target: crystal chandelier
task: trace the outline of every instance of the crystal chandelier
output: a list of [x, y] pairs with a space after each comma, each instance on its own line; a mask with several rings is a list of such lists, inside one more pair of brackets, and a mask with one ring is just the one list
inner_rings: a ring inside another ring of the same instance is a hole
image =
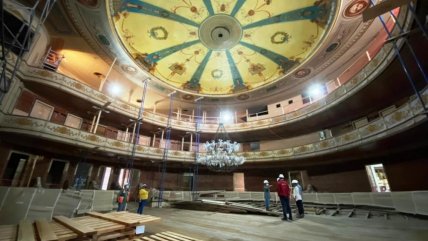
[[215, 136], [214, 140], [208, 141], [204, 144], [206, 152], [207, 153], [201, 154], [197, 157], [197, 162], [201, 164], [206, 165], [210, 170], [218, 172], [229, 172], [235, 169], [240, 165], [242, 165], [245, 161], [245, 157], [236, 155], [240, 148], [240, 144], [236, 142], [232, 142], [229, 137], [222, 123], [220, 123]]

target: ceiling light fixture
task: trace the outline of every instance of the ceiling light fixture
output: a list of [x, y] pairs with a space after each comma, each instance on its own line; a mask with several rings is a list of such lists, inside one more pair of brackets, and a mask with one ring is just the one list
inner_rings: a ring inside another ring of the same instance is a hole
[[206, 153], [202, 153], [197, 156], [197, 163], [199, 163], [207, 166], [208, 169], [217, 172], [230, 172], [234, 170], [245, 162], [245, 158], [236, 154], [240, 149], [240, 144], [236, 142], [231, 141], [222, 122], [220, 123], [215, 136], [214, 139], [209, 142], [208, 141], [204, 144]]

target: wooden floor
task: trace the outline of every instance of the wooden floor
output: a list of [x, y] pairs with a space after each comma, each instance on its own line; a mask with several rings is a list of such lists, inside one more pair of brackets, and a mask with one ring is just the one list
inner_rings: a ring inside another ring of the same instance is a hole
[[231, 214], [200, 211], [195, 211], [167, 208], [151, 208], [147, 207], [144, 211], [145, 214], [154, 215], [162, 219], [154, 225], [146, 225], [146, 233], [151, 234], [158, 233], [166, 231], [170, 231], [202, 240], [221, 240], [234, 241], [249, 240], [253, 241], [282, 240], [305, 241], [368, 240], [378, 241], [404, 240], [409, 241], [415, 240], [428, 241], [428, 220], [424, 220], [411, 217], [409, 218], [401, 216], [392, 216], [387, 219], [383, 217], [374, 217], [367, 219], [362, 216], [357, 216], [350, 218], [346, 216], [308, 215], [304, 218], [289, 222], [281, 221], [279, 217], [255, 215], [235, 214]]

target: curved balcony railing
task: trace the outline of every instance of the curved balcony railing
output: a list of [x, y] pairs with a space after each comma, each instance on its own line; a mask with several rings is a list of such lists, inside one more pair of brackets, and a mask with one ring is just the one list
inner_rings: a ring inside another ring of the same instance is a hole
[[[253, 152], [242, 152], [237, 154], [246, 157], [248, 163], [254, 162], [275, 161], [284, 161], [313, 156], [320, 155], [331, 152], [348, 149], [353, 147], [385, 138], [405, 130], [413, 126], [426, 121], [427, 117], [419, 99], [412, 97], [408, 102], [396, 109], [391, 113], [371, 122], [364, 126], [339, 136], [309, 144], [282, 149]], [[0, 112], [0, 132], [7, 132], [18, 133], [40, 137], [67, 144], [89, 148], [97, 147], [102, 150], [122, 155], [130, 155], [132, 148], [131, 143], [104, 137], [85, 131], [57, 124], [44, 120], [27, 117], [17, 116], [5, 114]], [[162, 160], [164, 149], [138, 145], [136, 149], [136, 156], [156, 160]], [[195, 158], [195, 152], [172, 150], [168, 150], [168, 159], [171, 161], [188, 162], [194, 162]], [[422, 93], [422, 97], [428, 104], [428, 88]]]
[[[391, 45], [384, 45], [375, 57], [354, 77], [322, 99], [314, 103], [292, 112], [279, 116], [249, 122], [230, 124], [225, 124], [226, 129], [230, 132], [241, 132], [259, 129], [269, 128], [283, 125], [304, 119], [308, 117], [324, 111], [333, 106], [338, 104], [364, 87], [377, 77], [392, 61], [396, 57]], [[19, 77], [27, 81], [33, 81], [54, 87], [92, 102], [95, 104], [102, 105], [109, 100], [113, 103], [108, 108], [133, 118], [137, 117], [139, 107], [123, 101], [114, 99], [78, 81], [58, 73], [48, 71], [33, 67], [23, 64], [18, 73]], [[160, 126], [166, 126], [167, 121], [167, 117], [162, 114], [145, 111], [143, 119], [147, 122]], [[192, 131], [196, 128], [192, 118], [189, 120], [179, 120], [174, 118], [171, 122], [172, 128], [187, 131]], [[200, 131], [207, 133], [215, 133], [217, 129], [218, 125], [216, 121], [212, 123], [205, 123], [200, 125]], [[412, 21], [412, 17], [406, 14], [399, 14], [399, 21], [404, 23], [405, 28], [408, 29]], [[400, 30], [394, 27], [393, 34], [397, 34]], [[403, 41], [399, 39], [398, 44], [402, 45]], [[7, 58], [15, 58], [12, 55]], [[407, 11], [401, 11], [403, 13]]]

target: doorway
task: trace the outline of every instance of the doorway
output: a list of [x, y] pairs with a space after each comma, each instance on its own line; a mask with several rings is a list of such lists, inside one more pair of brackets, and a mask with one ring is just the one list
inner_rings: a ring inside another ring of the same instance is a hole
[[2, 185], [7, 186], [17, 186], [24, 170], [25, 166], [26, 163], [29, 158], [29, 155], [24, 154], [15, 152], [12, 152], [9, 158], [8, 163], [4, 172], [2, 179]]
[[369, 179], [369, 181], [371, 186], [372, 192], [390, 192], [390, 188], [388, 180], [382, 163], [379, 164], [368, 165], [367, 164], [366, 169]]
[[67, 172], [69, 162], [60, 160], [52, 160], [48, 173], [47, 180], [47, 184], [52, 188], [60, 188], [65, 175], [63, 174]]
[[80, 162], [77, 167], [73, 183], [73, 187], [77, 190], [81, 190], [79, 189], [84, 188], [88, 185], [88, 180], [87, 180], [90, 174], [91, 168], [92, 170], [92, 165], [88, 163], [84, 162]]

